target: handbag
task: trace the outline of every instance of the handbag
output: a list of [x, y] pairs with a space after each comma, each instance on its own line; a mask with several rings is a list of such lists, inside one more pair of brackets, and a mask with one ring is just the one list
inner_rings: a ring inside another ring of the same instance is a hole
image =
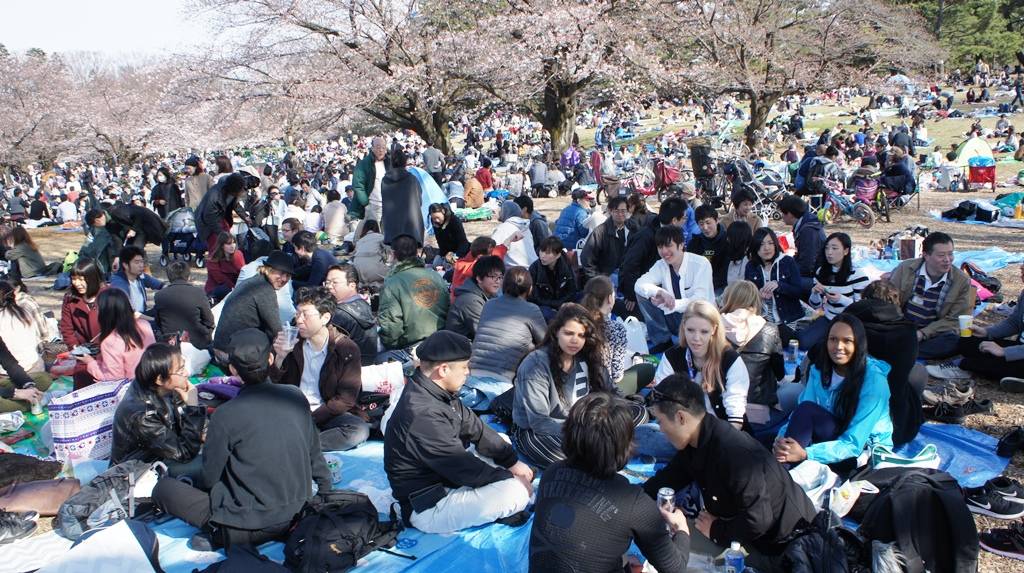
[[128, 388], [131, 380], [126, 380], [98, 382], [85, 388], [52, 400], [48, 406], [53, 437], [55, 455], [58, 460], [65, 461], [88, 459], [107, 459], [111, 451], [113, 433], [112, 429], [114, 413], [119, 402]]
[[914, 456], [907, 458], [894, 453], [891, 448], [883, 445], [876, 445], [871, 449], [870, 464], [873, 469], [896, 468], [905, 468], [914, 467], [921, 468], [938, 469], [941, 459], [936, 446], [932, 444], [928, 444]]

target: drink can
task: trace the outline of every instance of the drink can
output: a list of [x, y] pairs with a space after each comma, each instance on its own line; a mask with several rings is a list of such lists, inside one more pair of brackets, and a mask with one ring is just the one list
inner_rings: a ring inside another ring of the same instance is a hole
[[31, 402], [31, 414], [37, 416], [43, 414], [43, 408], [41, 400], [35, 400]]
[[789, 359], [794, 362], [797, 362], [799, 355], [799, 341], [795, 340], [791, 340], [788, 345], [789, 355]]
[[675, 491], [671, 488], [660, 488], [657, 493], [657, 501], [659, 508], [663, 508], [670, 512], [675, 510]]

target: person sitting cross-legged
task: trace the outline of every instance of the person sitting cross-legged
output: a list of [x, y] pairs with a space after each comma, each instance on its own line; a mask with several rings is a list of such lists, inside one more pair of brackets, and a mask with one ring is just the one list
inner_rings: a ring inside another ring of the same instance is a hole
[[357, 403], [361, 387], [361, 353], [355, 343], [332, 325], [337, 304], [324, 288], [303, 287], [297, 291], [295, 320], [300, 341], [293, 349], [287, 349], [279, 345], [275, 347], [277, 371], [270, 375], [275, 382], [299, 387], [309, 404], [314, 422], [320, 430], [339, 429], [341, 434], [340, 441], [332, 440], [334, 450], [348, 450], [364, 442], [369, 436], [370, 427]]
[[917, 336], [919, 343], [918, 358], [931, 359], [943, 359], [956, 355], [959, 342], [958, 316], [971, 314], [976, 294], [968, 276], [953, 265], [954, 255], [954, 243], [952, 237], [942, 232], [933, 232], [926, 237], [923, 243], [923, 257], [904, 261], [891, 273], [889, 280], [899, 289], [901, 306], [906, 318], [918, 325]]
[[[468, 375], [472, 343], [463, 336], [444, 330], [431, 334], [418, 348], [419, 366], [408, 380], [384, 429], [384, 466], [393, 495], [400, 503], [403, 521], [426, 533], [448, 533], [497, 521], [525, 522], [525, 511], [532, 493], [533, 471], [518, 459], [511, 445], [460, 401], [458, 394]], [[467, 450], [469, 443], [475, 447], [475, 451]]]
[[271, 383], [268, 378], [273, 359], [270, 339], [259, 329], [248, 328], [233, 332], [229, 342], [228, 359], [230, 374], [242, 378], [243, 386], [236, 397], [219, 407], [211, 417], [202, 453], [203, 465], [201, 476], [195, 487], [169, 477], [159, 479], [152, 491], [152, 499], [160, 509], [202, 530], [190, 543], [194, 550], [210, 550], [214, 547], [241, 544], [258, 544], [287, 537], [296, 514], [313, 498], [312, 483], [323, 493], [332, 489], [331, 476], [322, 453], [317, 429], [309, 412], [309, 402], [299, 388]]
[[461, 334], [472, 340], [475, 336], [481, 314], [486, 302], [496, 296], [501, 288], [505, 270], [505, 265], [500, 257], [490, 255], [481, 257], [474, 263], [472, 279], [465, 282], [455, 290], [456, 297], [448, 312], [445, 325], [445, 329]]

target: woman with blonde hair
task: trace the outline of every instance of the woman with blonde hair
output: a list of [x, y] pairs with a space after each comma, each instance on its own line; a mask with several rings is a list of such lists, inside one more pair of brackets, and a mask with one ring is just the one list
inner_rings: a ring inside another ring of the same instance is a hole
[[748, 389], [750, 385], [747, 369], [738, 352], [731, 347], [727, 339], [721, 316], [715, 306], [709, 302], [697, 300], [691, 302], [683, 316], [679, 337], [679, 346], [667, 350], [655, 373], [654, 382], [657, 383], [675, 372], [687, 372], [692, 380], [701, 386], [705, 395], [705, 405], [708, 411], [739, 428], [745, 427]]

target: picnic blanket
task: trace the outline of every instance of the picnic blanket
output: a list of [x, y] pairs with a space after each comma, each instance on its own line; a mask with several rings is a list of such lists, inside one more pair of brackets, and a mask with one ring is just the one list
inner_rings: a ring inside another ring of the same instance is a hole
[[[1024, 253], [1014, 253], [1008, 252], [999, 247], [992, 247], [981, 250], [955, 251], [954, 266], [959, 267], [965, 262], [974, 263], [987, 273], [991, 273], [1012, 264], [1018, 264], [1024, 262]], [[901, 261], [875, 258], [855, 258], [854, 262], [855, 266], [863, 270], [871, 280], [875, 280], [885, 273], [894, 270]]]

